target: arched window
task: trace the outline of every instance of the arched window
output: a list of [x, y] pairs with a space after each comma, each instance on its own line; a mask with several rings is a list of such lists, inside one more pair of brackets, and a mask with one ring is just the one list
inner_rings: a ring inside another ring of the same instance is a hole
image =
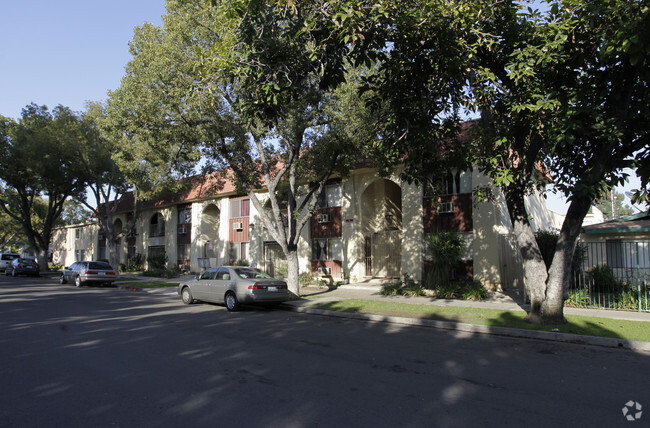
[[165, 221], [163, 215], [159, 213], [153, 215], [150, 222], [150, 237], [160, 237], [165, 235]]

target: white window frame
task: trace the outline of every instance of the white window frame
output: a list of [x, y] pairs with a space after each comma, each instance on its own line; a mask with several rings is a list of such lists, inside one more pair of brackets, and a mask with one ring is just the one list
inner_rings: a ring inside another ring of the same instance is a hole
[[339, 184], [326, 185], [323, 190], [319, 197], [318, 206], [320, 208], [325, 208], [342, 207], [342, 186], [339, 182]]
[[[240, 218], [249, 217], [250, 215], [251, 204], [249, 198], [245, 198], [241, 199], [230, 199], [230, 218]], [[248, 201], [248, 207], [249, 215], [243, 215], [242, 205], [244, 201]]]
[[[311, 256], [313, 261], [326, 261], [341, 260], [342, 256], [342, 243], [340, 238], [313, 238], [312, 241], [312, 254]], [[320, 245], [320, 247], [325, 254], [321, 253], [320, 257], [318, 257], [318, 252], [316, 245]]]

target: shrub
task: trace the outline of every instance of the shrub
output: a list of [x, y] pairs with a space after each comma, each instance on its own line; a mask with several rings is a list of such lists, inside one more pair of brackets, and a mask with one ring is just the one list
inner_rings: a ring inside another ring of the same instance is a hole
[[402, 294], [406, 296], [413, 296], [411, 297], [420, 296], [424, 296], [426, 295], [426, 291], [424, 287], [420, 284], [414, 284], [416, 283], [405, 286], [402, 290]]
[[468, 300], [472, 300], [476, 301], [486, 299], [489, 294], [485, 287], [479, 283], [475, 281], [467, 281], [467, 282], [460, 284], [459, 288], [463, 299]]
[[434, 263], [432, 269], [427, 276], [427, 283], [430, 288], [435, 288], [442, 284], [449, 283], [452, 277], [452, 273], [459, 260], [462, 253], [463, 243], [459, 234], [455, 232], [442, 231], [431, 234], [428, 238], [426, 244], [433, 258]]
[[400, 282], [395, 282], [397, 283], [387, 284], [383, 285], [380, 292], [381, 295], [393, 296], [402, 294], [402, 283]]
[[164, 254], [158, 254], [152, 255], [147, 258], [148, 270], [162, 270], [166, 269], [168, 259], [167, 255], [163, 253]]
[[435, 289], [436, 297], [446, 299], [454, 299], [460, 297], [462, 293], [458, 283], [453, 283], [447, 282], [449, 283], [439, 284]]
[[131, 258], [125, 268], [125, 271], [129, 272], [138, 271], [142, 271], [144, 262], [143, 257], [140, 253], [136, 253], [133, 258]]
[[319, 279], [317, 282], [318, 287], [320, 288], [324, 287], [328, 287], [329, 289], [329, 281], [323, 280], [324, 279]]
[[569, 296], [566, 302], [566, 306], [586, 307], [590, 305], [590, 296], [588, 290], [584, 289], [572, 289], [568, 291]]
[[626, 290], [623, 283], [618, 280], [611, 269], [608, 265], [601, 265], [593, 268], [590, 273], [592, 284], [591, 284], [593, 292], [604, 293], [620, 293]]
[[172, 278], [178, 276], [178, 271], [174, 269], [151, 269], [144, 272], [143, 271], [143, 276], [151, 277], [168, 278]]
[[618, 308], [623, 309], [638, 310], [639, 302], [638, 297], [638, 293], [632, 290], [628, 290], [624, 291], [621, 291], [617, 297]]
[[304, 272], [299, 274], [299, 283], [301, 286], [305, 286], [311, 284], [313, 281], [313, 273], [311, 272]]

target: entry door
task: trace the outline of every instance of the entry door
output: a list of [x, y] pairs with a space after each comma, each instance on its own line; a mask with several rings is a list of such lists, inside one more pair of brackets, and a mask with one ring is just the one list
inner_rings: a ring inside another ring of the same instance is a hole
[[379, 277], [394, 278], [400, 276], [401, 250], [401, 230], [388, 230], [374, 233], [372, 237], [372, 261], [373, 277]]
[[276, 278], [279, 273], [277, 268], [287, 263], [284, 258], [284, 254], [280, 245], [275, 242], [269, 242], [264, 244], [264, 251], [265, 253], [264, 258], [265, 261], [264, 270], [270, 275]]

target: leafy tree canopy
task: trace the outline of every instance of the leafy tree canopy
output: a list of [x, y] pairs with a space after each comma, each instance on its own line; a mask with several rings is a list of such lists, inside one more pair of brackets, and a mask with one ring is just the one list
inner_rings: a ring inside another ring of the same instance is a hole
[[22, 116], [18, 121], [0, 117], [0, 208], [10, 217], [20, 223], [31, 247], [38, 255], [41, 266], [47, 267], [47, 251], [49, 246], [51, 231], [62, 212], [65, 200], [69, 197], [81, 195], [85, 191], [86, 181], [83, 171], [79, 170], [75, 157], [77, 147], [84, 139], [82, 119], [66, 107], [58, 106], [51, 112], [46, 107], [32, 104], [23, 109]]
[[[597, 207], [603, 214], [606, 220], [608, 220], [619, 217], [630, 215], [635, 213], [634, 209], [628, 205], [624, 203], [625, 197], [622, 193], [614, 192], [614, 206], [612, 203], [612, 192], [610, 192], [598, 200]], [[616, 215], [613, 215], [615, 211]]]
[[[345, 176], [358, 161], [367, 141], [372, 138], [372, 120], [367, 120], [356, 86], [361, 72], [354, 70], [343, 79], [343, 57], [327, 55], [335, 48], [345, 50], [345, 44], [335, 39], [320, 44], [326, 37], [314, 16], [323, 16], [328, 7], [326, 2], [297, 4], [239, 1], [194, 2], [178, 0], [169, 2], [162, 29], [148, 24], [137, 29], [130, 48], [133, 56], [120, 88], [112, 93], [108, 105], [106, 126], [122, 143], [115, 161], [140, 188], [152, 194], [161, 187], [183, 182], [182, 178], [194, 173], [200, 160], [206, 172], [217, 171], [230, 174], [241, 192], [249, 195], [269, 233], [281, 246], [289, 260], [289, 280], [293, 291], [297, 292], [297, 246], [301, 230], [310, 218], [326, 181], [335, 172]], [[268, 202], [260, 199], [254, 191], [263, 186], [269, 190]]]
[[[581, 0], [549, 1], [547, 13], [534, 10], [531, 2], [508, 0], [373, 2], [343, 0], [332, 2], [335, 11], [333, 25], [341, 38], [352, 42], [352, 56], [359, 61], [378, 58], [377, 71], [366, 80], [389, 108], [381, 127], [382, 145], [394, 159], [405, 160], [407, 173], [419, 179], [432, 167], [411, 155], [428, 134], [439, 139], [441, 129], [455, 129], [461, 110], [480, 113], [481, 119], [473, 128], [471, 160], [502, 189], [526, 267], [526, 282], [533, 304], [530, 320], [545, 323], [562, 322], [562, 289], [567, 285], [571, 259], [582, 221], [593, 201], [606, 190], [624, 181], [623, 167], [635, 167], [647, 192], [648, 177], [649, 95], [647, 54], [650, 43], [649, 8], [642, 2], [631, 0], [585, 1]], [[546, 270], [528, 220], [524, 197], [546, 184], [550, 171], [556, 187], [566, 194], [571, 202], [547, 282]]]

